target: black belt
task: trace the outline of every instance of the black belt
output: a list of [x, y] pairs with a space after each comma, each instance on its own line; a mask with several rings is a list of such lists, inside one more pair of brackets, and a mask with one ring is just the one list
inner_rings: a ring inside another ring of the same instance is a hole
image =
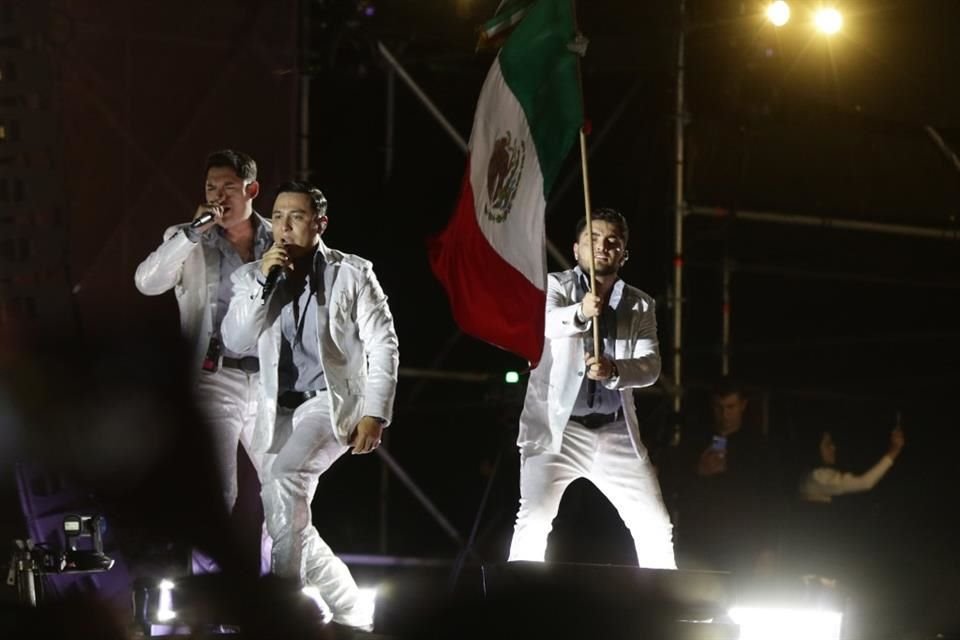
[[259, 361], [257, 357], [253, 357], [233, 358], [224, 356], [221, 361], [221, 366], [224, 368], [238, 369], [250, 373], [259, 373]]
[[297, 391], [286, 391], [278, 395], [277, 402], [278, 406], [289, 409], [295, 409], [308, 400], [320, 394], [324, 390], [312, 390], [303, 392]]
[[583, 415], [571, 415], [570, 420], [578, 423], [589, 429], [596, 429], [608, 424], [616, 421], [622, 417], [622, 410], [618, 410], [612, 413], [594, 413]]

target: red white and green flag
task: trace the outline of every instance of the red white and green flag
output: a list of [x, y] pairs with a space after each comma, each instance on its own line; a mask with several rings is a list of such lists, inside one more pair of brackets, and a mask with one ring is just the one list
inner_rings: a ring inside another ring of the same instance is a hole
[[536, 0], [504, 44], [488, 74], [480, 94], [470, 139], [468, 160], [458, 204], [448, 227], [430, 242], [431, 269], [447, 291], [455, 321], [465, 333], [522, 356], [536, 366], [543, 348], [546, 297], [545, 210], [547, 198], [583, 121], [576, 55], [568, 47], [576, 38], [571, 0]]

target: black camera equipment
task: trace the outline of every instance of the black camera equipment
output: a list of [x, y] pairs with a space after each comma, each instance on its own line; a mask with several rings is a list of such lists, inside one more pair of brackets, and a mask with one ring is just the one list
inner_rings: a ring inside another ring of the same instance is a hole
[[42, 598], [42, 575], [106, 572], [113, 567], [115, 561], [103, 552], [102, 532], [105, 521], [101, 515], [66, 515], [63, 521], [63, 532], [66, 538], [66, 549], [60, 551], [49, 548], [46, 544], [38, 544], [30, 540], [15, 540], [6, 583], [16, 589], [19, 602], [33, 606]]

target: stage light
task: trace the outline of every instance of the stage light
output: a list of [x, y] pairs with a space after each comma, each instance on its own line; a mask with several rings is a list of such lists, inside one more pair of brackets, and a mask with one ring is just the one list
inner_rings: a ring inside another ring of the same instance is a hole
[[730, 619], [740, 627], [739, 640], [768, 640], [772, 638], [779, 640], [839, 640], [842, 626], [842, 613], [825, 610], [764, 607], [735, 607], [729, 610]]
[[174, 582], [168, 579], [162, 579], [158, 586], [159, 594], [157, 608], [155, 616], [157, 622], [168, 622], [176, 618], [176, 614], [172, 607], [172, 591], [174, 587]]
[[839, 32], [843, 25], [843, 16], [835, 7], [825, 7], [817, 10], [814, 15], [814, 24], [817, 30], [826, 35], [833, 35]]
[[791, 10], [789, 4], [782, 0], [777, 0], [767, 6], [766, 13], [767, 20], [776, 27], [784, 26], [790, 20], [791, 14]]
[[519, 382], [519, 373], [515, 371], [506, 371], [504, 379], [507, 384], [515, 384]]

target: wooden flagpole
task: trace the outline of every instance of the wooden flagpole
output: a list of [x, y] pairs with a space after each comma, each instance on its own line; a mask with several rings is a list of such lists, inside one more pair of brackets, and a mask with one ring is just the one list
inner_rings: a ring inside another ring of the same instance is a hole
[[[596, 290], [595, 258], [592, 235], [592, 218], [591, 214], [592, 208], [590, 194], [587, 155], [586, 135], [582, 126], [579, 135], [580, 139], [581, 161], [583, 177], [583, 185], [584, 201], [586, 224], [585, 229], [590, 237], [590, 289], [593, 294]], [[600, 354], [599, 329], [599, 322], [593, 321], [592, 326], [594, 345], [594, 357], [599, 360]]]
[[[577, 73], [578, 84], [580, 89], [581, 111], [583, 113], [584, 121], [580, 128], [579, 134], [585, 215], [585, 229], [590, 238], [589, 276], [591, 293], [596, 293], [596, 280], [595, 259], [592, 235], [592, 211], [588, 165], [586, 134], [585, 130], [586, 114], [584, 100], [583, 81], [580, 57], [580, 53], [576, 51]], [[599, 325], [598, 321], [593, 321], [592, 326], [594, 349], [594, 357], [599, 360], [600, 356]], [[576, 0], [571, 0], [571, 6], [573, 21], [577, 36], [580, 36], [576, 8]]]

